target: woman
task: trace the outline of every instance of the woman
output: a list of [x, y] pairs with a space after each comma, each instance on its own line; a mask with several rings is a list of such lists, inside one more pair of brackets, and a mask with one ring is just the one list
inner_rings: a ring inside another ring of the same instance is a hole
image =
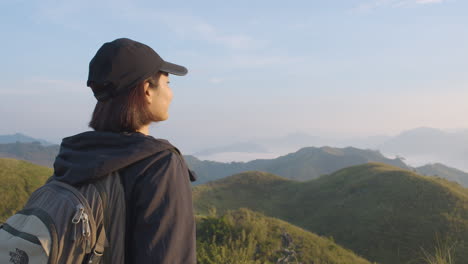
[[[119, 171], [125, 195], [125, 225], [110, 226], [109, 245], [125, 241], [125, 252], [112, 252], [112, 256], [104, 257], [112, 263], [129, 263], [150, 263], [185, 264], [196, 263], [195, 225], [193, 211], [190, 181], [196, 178], [189, 170], [178, 150], [167, 141], [153, 138], [149, 134], [148, 127], [153, 122], [165, 121], [168, 117], [168, 108], [173, 96], [169, 84], [169, 74], [184, 75], [188, 72], [184, 67], [166, 62], [152, 49], [146, 45], [123, 37], [104, 44], [90, 62], [88, 84], [98, 101], [89, 124], [94, 130], [63, 139], [60, 151], [54, 164], [55, 178], [73, 185], [79, 185], [95, 181], [115, 171]], [[111, 224], [120, 222], [111, 215]], [[113, 212], [124, 209], [115, 207]]]

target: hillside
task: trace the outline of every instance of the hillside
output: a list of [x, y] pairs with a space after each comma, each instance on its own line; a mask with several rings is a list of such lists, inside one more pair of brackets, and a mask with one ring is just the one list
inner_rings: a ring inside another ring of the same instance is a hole
[[3, 221], [18, 210], [25, 204], [31, 193], [44, 183], [53, 173], [52, 169], [33, 164], [29, 162], [6, 158], [0, 158], [0, 182], [3, 182], [0, 185], [0, 221]]
[[59, 145], [44, 146], [37, 142], [28, 143], [16, 142], [17, 143], [0, 144], [0, 158], [10, 158], [29, 161], [35, 164], [45, 166], [51, 168], [57, 154], [59, 150]]
[[207, 214], [211, 207], [215, 207], [219, 212], [245, 207], [286, 221], [323, 236], [332, 236], [337, 243], [344, 246], [371, 261], [388, 264], [412, 262], [417, 264], [422, 252], [421, 247], [429, 251], [433, 249], [437, 237], [448, 237], [456, 241], [456, 263], [461, 263], [468, 258], [468, 191], [457, 184], [439, 178], [422, 176], [410, 171], [379, 163], [372, 163], [343, 169], [332, 174], [305, 182], [297, 182], [266, 173], [249, 172], [232, 176], [194, 188], [194, 200], [196, 211], [201, 214]]
[[452, 168], [440, 163], [435, 163], [433, 164], [429, 164], [419, 167], [415, 168], [417, 172], [423, 175], [431, 176], [435, 176], [442, 177], [449, 180], [454, 181], [459, 183], [465, 187], [468, 187], [468, 173], [462, 171], [454, 168]]
[[273, 159], [257, 160], [244, 163], [244, 162], [223, 163], [210, 161], [201, 161], [192, 156], [185, 157], [189, 167], [197, 172], [200, 177], [199, 184], [218, 179], [234, 174], [246, 171], [258, 170], [276, 174], [291, 179], [303, 181], [313, 179], [325, 174], [331, 173], [343, 168], [355, 165], [364, 164], [370, 162], [380, 162], [408, 169], [409, 168], [405, 163], [398, 159], [389, 159], [385, 157], [377, 151], [369, 150], [363, 150], [351, 147], [343, 148], [321, 147], [322, 148], [308, 147], [293, 153]]
[[199, 264], [216, 263], [257, 264], [292, 263], [337, 264], [353, 263], [358, 264], [371, 263], [338, 245], [328, 238], [321, 237], [305, 230], [275, 218], [267, 217], [259, 213], [246, 209], [241, 209], [228, 212], [222, 216], [197, 217], [197, 258]]
[[[346, 263], [350, 260], [357, 264], [367, 264], [368, 262], [330, 240], [316, 235], [277, 219], [266, 217], [260, 214], [244, 209], [238, 211], [230, 212], [221, 217], [209, 216], [197, 217], [197, 250], [199, 263], [228, 263], [224, 260], [234, 257], [238, 260], [245, 260], [245, 262], [235, 262], [239, 263], [276, 263], [277, 259], [287, 257], [294, 251], [294, 259], [308, 263], [326, 263], [333, 264]], [[3, 183], [0, 187], [0, 223], [22, 207], [33, 191], [43, 184], [52, 173], [52, 169], [39, 166], [28, 162], [12, 159], [0, 158], [0, 179]], [[266, 181], [260, 173], [258, 178], [252, 177], [253, 181]], [[290, 243], [284, 244], [282, 236], [291, 239]], [[214, 238], [220, 243], [211, 243]], [[279, 176], [272, 181], [282, 180]], [[253, 262], [254, 259], [262, 262]]]

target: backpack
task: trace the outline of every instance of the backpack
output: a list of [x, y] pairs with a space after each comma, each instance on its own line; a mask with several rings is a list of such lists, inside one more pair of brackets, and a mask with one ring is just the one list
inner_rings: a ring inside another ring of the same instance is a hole
[[[49, 264], [108, 263], [124, 263], [125, 225], [125, 200], [123, 187], [118, 172], [114, 172], [95, 182], [76, 187], [50, 178], [48, 182], [33, 193], [24, 208], [6, 220], [0, 229], [0, 264], [40, 264], [45, 263]], [[113, 239], [109, 245], [109, 238]]]

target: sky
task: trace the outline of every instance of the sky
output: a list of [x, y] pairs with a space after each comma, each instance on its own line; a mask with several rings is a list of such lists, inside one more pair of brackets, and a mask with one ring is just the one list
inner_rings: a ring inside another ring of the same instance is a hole
[[394, 135], [405, 130], [423, 126], [444, 129], [468, 129], [468, 15], [468, 0], [402, 0], [254, 1], [100, 1], [0, 0], [0, 32], [2, 37], [0, 53], [0, 113], [1, 119], [0, 134], [21, 133], [59, 143], [61, 139], [91, 129], [87, 126], [96, 101], [86, 84], [89, 61], [103, 43], [122, 37], [127, 37], [150, 45], [164, 60], [186, 66], [190, 72], [184, 77], [170, 76], [171, 86], [174, 93], [169, 120], [152, 125], [149, 132], [155, 137], [168, 139], [181, 148], [189, 151], [256, 138], [284, 136], [293, 133], [346, 136], [353, 135]]

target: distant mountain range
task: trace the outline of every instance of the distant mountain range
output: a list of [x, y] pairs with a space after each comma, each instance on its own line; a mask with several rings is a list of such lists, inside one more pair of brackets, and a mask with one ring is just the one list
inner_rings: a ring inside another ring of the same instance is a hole
[[452, 168], [440, 163], [436, 163], [434, 164], [429, 164], [419, 167], [418, 167], [414, 169], [419, 173], [423, 175], [432, 176], [436, 176], [441, 177], [447, 179], [451, 181], [457, 182], [464, 186], [464, 187], [468, 187], [468, 173], [462, 171], [454, 168]]
[[423, 254], [422, 249], [432, 253], [436, 244], [449, 238], [454, 263], [464, 263], [468, 256], [468, 190], [455, 183], [440, 178], [424, 176], [396, 167], [379, 163], [370, 163], [364, 165], [352, 166], [314, 180], [299, 182], [264, 172], [251, 171], [231, 176], [199, 186], [195, 186], [193, 190], [194, 203], [197, 212], [207, 214], [215, 208], [220, 213], [239, 208], [246, 208], [263, 213], [268, 216], [278, 218], [323, 236], [333, 237], [334, 241], [350, 249], [369, 260], [384, 264], [407, 263], [428, 263], [421, 261]]
[[250, 142], [246, 142], [244, 143], [240, 143], [219, 147], [207, 149], [197, 152], [192, 155], [197, 156], [204, 156], [211, 155], [219, 153], [232, 152], [256, 153], [262, 153], [268, 152], [267, 148], [258, 144]]
[[14, 143], [18, 142], [25, 143], [38, 142], [42, 145], [47, 146], [54, 145], [54, 144], [42, 139], [33, 138], [20, 133], [14, 133], [16, 134], [6, 135], [0, 135], [0, 144]]
[[248, 162], [240, 162], [224, 163], [208, 161], [202, 161], [193, 156], [186, 156], [186, 160], [189, 166], [199, 174], [199, 184], [218, 179], [234, 174], [246, 171], [254, 170], [272, 173], [291, 179], [304, 181], [316, 178], [324, 174], [328, 174], [343, 168], [354, 165], [363, 164], [370, 162], [380, 162], [406, 169], [411, 169], [405, 163], [398, 159], [389, 159], [385, 157], [379, 152], [371, 150], [363, 150], [350, 147], [346, 148], [339, 148], [325, 147], [319, 148], [311, 147], [303, 148], [296, 152], [274, 159], [256, 160]]
[[11, 158], [33, 162], [33, 163], [51, 168], [59, 151], [59, 145], [52, 145], [46, 146], [42, 145], [37, 141], [30, 143], [26, 143], [18, 142], [14, 143], [0, 144], [0, 158]]
[[210, 160], [223, 162], [228, 161], [249, 161], [255, 159], [262, 159], [276, 157], [291, 153], [305, 147], [316, 146], [314, 147], [325, 146], [345, 147], [352, 146], [366, 149], [373, 148], [391, 137], [382, 136], [364, 137], [338, 140], [338, 139], [309, 135], [305, 133], [293, 133], [285, 136], [272, 138], [259, 138], [244, 142], [239, 142], [223, 146], [196, 151], [192, 155], [198, 157], [203, 160]]
[[[460, 183], [468, 188], [468, 174], [460, 170], [438, 163], [414, 168], [408, 165], [402, 160], [397, 158], [393, 159], [388, 158], [382, 155], [379, 151], [358, 149], [353, 147], [341, 148], [323, 147], [319, 148], [311, 147], [305, 147], [296, 152], [273, 159], [267, 159], [255, 160], [248, 162], [233, 162], [227, 163], [208, 161], [204, 161], [190, 155], [186, 155], [185, 158], [190, 168], [196, 171], [200, 179], [193, 183], [197, 185], [238, 173], [251, 170], [258, 170], [273, 173], [288, 178], [296, 180], [308, 180], [319, 177], [321, 175], [330, 173], [349, 166], [363, 164], [370, 162], [380, 162], [399, 167], [404, 169], [413, 170], [425, 175], [436, 175]], [[29, 143], [17, 143], [0, 144], [0, 157], [4, 157], [30, 161], [36, 164], [48, 167], [52, 167], [59, 149], [59, 145], [44, 146], [37, 142]]]
[[380, 150], [386, 155], [398, 155], [406, 158], [407, 162], [420, 164], [431, 163], [441, 163], [468, 171], [468, 131], [452, 132], [446, 132], [438, 129], [430, 128], [419, 128], [403, 132], [397, 136], [390, 139], [375, 147]]
[[[300, 148], [312, 146], [316, 147], [325, 146], [343, 147], [352, 146], [357, 148], [378, 150], [383, 154], [390, 157], [400, 156], [405, 158], [407, 163], [413, 166], [420, 166], [427, 163], [441, 163], [468, 171], [468, 131], [448, 132], [438, 129], [423, 127], [402, 132], [395, 137], [383, 136], [359, 137], [338, 139], [330, 137], [325, 137], [313, 136], [302, 133], [297, 133], [282, 137], [267, 139], [257, 139], [246, 142], [238, 142], [239, 149], [243, 149], [244, 155], [242, 156], [239, 150], [235, 151], [229, 151], [236, 148], [231, 144], [225, 147], [221, 146], [216, 148], [210, 148], [211, 152], [198, 151], [197, 154], [201, 153], [205, 155], [194, 155], [204, 160], [221, 161], [226, 161], [230, 156], [232, 160], [241, 161], [246, 161], [251, 160], [252, 155], [258, 148], [263, 147], [263, 152], [257, 152], [257, 158], [278, 156], [297, 151]], [[255, 148], [248, 148], [250, 142], [255, 142]]]

